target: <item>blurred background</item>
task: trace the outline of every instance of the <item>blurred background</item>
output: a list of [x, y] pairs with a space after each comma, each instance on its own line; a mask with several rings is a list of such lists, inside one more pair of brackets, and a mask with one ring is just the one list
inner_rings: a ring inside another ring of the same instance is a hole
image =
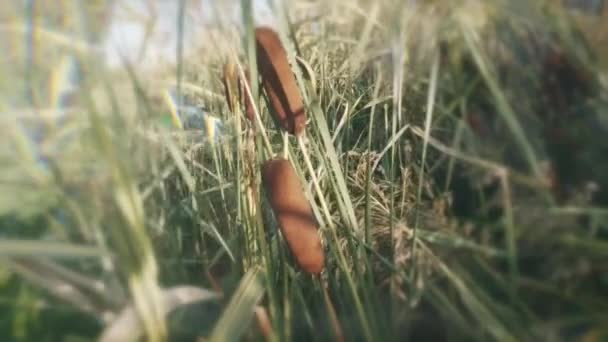
[[[0, 5], [0, 341], [116, 341], [357, 340], [380, 341], [396, 339], [602, 341], [608, 339], [608, 4], [601, 0], [457, 0], [383, 0], [377, 1], [253, 0], [7, 0]], [[319, 224], [326, 257], [325, 271], [315, 278], [296, 268], [260, 186], [260, 163], [281, 153], [290, 156]], [[306, 107], [308, 126], [302, 139], [285, 139], [270, 118], [267, 97], [259, 86], [254, 28], [269, 25], [282, 40]], [[231, 108], [225, 94], [225, 63], [250, 72], [257, 122], [248, 121], [243, 107]]]

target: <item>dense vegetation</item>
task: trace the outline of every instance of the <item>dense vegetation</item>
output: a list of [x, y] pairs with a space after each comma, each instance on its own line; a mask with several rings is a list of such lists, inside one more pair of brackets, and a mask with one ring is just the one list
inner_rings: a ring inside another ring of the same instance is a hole
[[[101, 40], [108, 30], [107, 2], [21, 1], [0, 4], [0, 43], [6, 46], [0, 65], [0, 161], [0, 340], [42, 341], [132, 338], [147, 336], [146, 340], [369, 340], [602, 340], [608, 338], [608, 50], [608, 10], [592, 1], [478, 1], [279, 1], [272, 11], [306, 109], [307, 127], [298, 137], [284, 135], [270, 114], [277, 112], [260, 82], [245, 89], [236, 81], [239, 96], [251, 95], [256, 108], [245, 108], [245, 99], [225, 97], [225, 65], [232, 62], [239, 79], [257, 80], [265, 68], [258, 68], [254, 30], [254, 5], [244, 0], [237, 15], [241, 29], [235, 29], [233, 7], [208, 4], [215, 20], [196, 37], [203, 43], [185, 41], [176, 45], [179, 62], [147, 68], [135, 63], [111, 70], [86, 42]], [[270, 199], [261, 179], [262, 164], [277, 156], [289, 158], [316, 219], [324, 251], [324, 270], [318, 276], [303, 272], [278, 227], [275, 196]], [[75, 58], [84, 76], [67, 105], [61, 96]], [[194, 115], [173, 106], [167, 88], [176, 85]]]

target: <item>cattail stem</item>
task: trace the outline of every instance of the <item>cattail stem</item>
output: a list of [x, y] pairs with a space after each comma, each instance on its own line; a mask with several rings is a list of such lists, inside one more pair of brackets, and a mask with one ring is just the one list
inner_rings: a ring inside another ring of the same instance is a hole
[[[302, 137], [298, 137], [298, 142], [311, 177], [313, 184], [318, 195], [321, 206], [327, 217], [330, 230], [334, 242], [338, 243], [338, 236], [333, 222], [318, 181], [304, 143]], [[347, 282], [352, 293], [363, 329], [366, 340], [370, 341], [372, 340], [369, 326], [365, 317], [363, 306], [357, 295], [357, 292], [354, 280], [350, 272], [346, 271], [345, 274]], [[347, 268], [346, 258], [341, 248], [337, 247], [336, 250], [339, 262], [345, 271]]]

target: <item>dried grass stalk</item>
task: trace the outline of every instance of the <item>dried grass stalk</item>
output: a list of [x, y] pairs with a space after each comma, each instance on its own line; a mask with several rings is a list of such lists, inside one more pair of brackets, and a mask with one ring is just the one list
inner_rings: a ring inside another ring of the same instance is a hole
[[239, 97], [242, 104], [245, 109], [245, 114], [248, 119], [253, 123], [255, 119], [255, 113], [254, 106], [249, 97], [245, 88], [248, 86], [251, 90], [251, 79], [249, 70], [246, 67], [243, 71], [246, 79], [239, 77], [238, 81]]
[[237, 73], [236, 66], [233, 62], [228, 62], [224, 64], [223, 71], [223, 76], [222, 81], [224, 89], [224, 93], [230, 112], [234, 113], [236, 109], [236, 94], [234, 94], [234, 91], [237, 87]]

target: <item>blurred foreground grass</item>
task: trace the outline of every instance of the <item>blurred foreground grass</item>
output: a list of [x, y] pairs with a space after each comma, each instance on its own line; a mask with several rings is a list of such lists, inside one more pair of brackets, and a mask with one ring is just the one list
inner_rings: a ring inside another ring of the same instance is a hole
[[[251, 126], [241, 113], [230, 113], [222, 93], [221, 70], [226, 61], [252, 64], [252, 8], [243, 0], [242, 35], [222, 19], [226, 9], [212, 6], [218, 24], [201, 31], [200, 42], [184, 41], [185, 51], [195, 51], [177, 65], [145, 69], [136, 63], [110, 71], [87, 44], [98, 41], [108, 29], [106, 2], [13, 1], [0, 4], [2, 57], [0, 65], [0, 161], [0, 340], [75, 340], [134, 338], [147, 333], [147, 340], [193, 340], [199, 337], [217, 341], [246, 339], [291, 340], [579, 340], [600, 341], [608, 338], [608, 140], [608, 71], [608, 17], [602, 8], [566, 9], [557, 1], [355, 1], [311, 2], [294, 0], [274, 9], [278, 27], [293, 61], [297, 53], [313, 71], [312, 79], [294, 68], [308, 109], [309, 125], [302, 143], [290, 138], [287, 151], [305, 185], [318, 219], [327, 256], [326, 268], [319, 280], [299, 272], [286, 249], [260, 187], [259, 165], [275, 154], [283, 153], [283, 136], [273, 128], [264, 99], [256, 103], [265, 128]], [[165, 89], [180, 80], [180, 91], [225, 122], [214, 143], [204, 131], [171, 129], [167, 124], [170, 110], [161, 99]], [[68, 108], [60, 107], [57, 100], [62, 61], [69, 55], [80, 60], [85, 78]]]

